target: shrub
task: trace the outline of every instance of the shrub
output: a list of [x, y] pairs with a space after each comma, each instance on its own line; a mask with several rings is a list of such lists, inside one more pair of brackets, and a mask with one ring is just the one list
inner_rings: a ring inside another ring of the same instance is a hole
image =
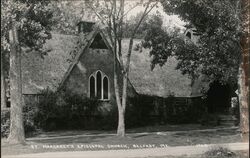
[[7, 137], [9, 133], [10, 125], [10, 111], [8, 110], [1, 110], [1, 137]]
[[216, 114], [214, 114], [204, 113], [201, 118], [200, 121], [201, 125], [208, 126], [212, 125], [210, 126], [216, 126], [220, 124], [220, 120], [218, 115]]
[[[191, 98], [193, 99], [180, 98], [186, 100], [178, 100], [182, 102], [180, 104], [176, 104], [176, 99], [172, 93], [167, 98], [163, 98], [147, 96], [139, 96], [135, 98], [130, 98], [126, 110], [126, 127], [132, 127], [148, 125], [161, 124], [169, 123], [171, 124], [194, 123], [198, 123], [204, 112], [205, 111], [205, 107], [201, 98]], [[156, 101], [158, 102], [156, 106]]]
[[95, 117], [98, 113], [98, 108], [100, 104], [99, 100], [95, 99], [85, 98], [79, 95], [73, 94], [69, 94], [65, 92], [56, 93], [49, 90], [45, 90], [43, 96], [44, 96], [40, 101], [38, 105], [38, 111], [36, 116], [34, 119], [35, 124], [45, 130], [66, 129], [71, 128], [69, 129], [85, 128], [85, 129], [91, 126]]
[[204, 158], [236, 158], [237, 156], [235, 153], [226, 148], [221, 147], [217, 147], [217, 148], [212, 149], [206, 152], [205, 151]]
[[[36, 111], [36, 106], [29, 105], [25, 104], [23, 110], [23, 117], [24, 125], [25, 135], [28, 136], [32, 134], [33, 132], [37, 130], [37, 128], [34, 123], [34, 118]], [[9, 135], [10, 125], [10, 109], [6, 109], [1, 111], [1, 137], [7, 137]]]
[[126, 127], [130, 128], [131, 127], [141, 126], [153, 124], [155, 123], [154, 120], [152, 120], [150, 116], [151, 114], [154, 110], [154, 106], [152, 97], [144, 96], [140, 96], [133, 98], [129, 98], [128, 101], [126, 109], [125, 118], [126, 123]]
[[57, 115], [60, 115], [60, 109], [58, 109], [55, 103], [56, 103], [57, 97], [55, 93], [47, 89], [48, 90], [46, 90], [42, 92], [42, 96], [43, 96], [37, 105], [37, 112], [35, 116], [34, 117], [34, 122], [36, 126], [43, 129], [47, 126], [50, 126], [46, 124], [49, 119], [49, 118], [54, 117]]
[[37, 115], [38, 111], [38, 100], [36, 98], [39, 96], [30, 95], [32, 96], [24, 96], [24, 101], [25, 103], [23, 109], [23, 115], [24, 125], [25, 135], [28, 136], [32, 134], [38, 130], [39, 130], [39, 127], [35, 124], [34, 120]]
[[92, 127], [94, 124], [94, 127], [92, 128], [103, 130], [109, 130], [113, 129], [112, 130], [117, 128], [118, 122], [118, 113], [117, 106], [115, 106], [111, 105], [108, 110], [105, 115], [100, 115], [102, 113], [101, 111], [99, 115], [98, 115], [97, 115], [95, 120], [93, 120]]
[[[117, 123], [117, 109], [113, 108], [106, 116], [102, 116], [100, 110], [98, 110], [101, 106], [101, 102], [96, 99], [85, 98], [81, 96], [77, 95], [70, 94], [62, 92], [58, 93], [48, 89], [43, 91], [39, 101], [36, 100], [34, 96], [24, 96], [25, 104], [23, 109], [23, 113], [24, 127], [26, 136], [29, 136], [35, 132], [40, 129], [45, 130], [68, 129], [78, 129], [82, 128], [87, 129], [104, 129], [112, 128], [116, 127]], [[9, 110], [5, 111], [1, 111], [1, 137], [7, 137], [9, 133], [10, 117], [10, 111]]]
[[165, 99], [165, 104], [166, 118], [165, 122], [173, 124], [193, 123], [198, 123], [198, 121], [202, 116], [205, 110], [205, 107], [203, 101], [200, 99], [202, 98], [194, 98], [190, 99], [184, 98], [182, 98], [186, 100], [178, 100], [182, 102], [180, 104], [176, 104], [176, 99], [174, 96], [170, 95], [169, 97]]
[[189, 102], [186, 114], [186, 117], [187, 123], [199, 123], [199, 121], [202, 117], [206, 111], [204, 102], [202, 102], [204, 101], [200, 99], [202, 98], [195, 98], [190, 102]]

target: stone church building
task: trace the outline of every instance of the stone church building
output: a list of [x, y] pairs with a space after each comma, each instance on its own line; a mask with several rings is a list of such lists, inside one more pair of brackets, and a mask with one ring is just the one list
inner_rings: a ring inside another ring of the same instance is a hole
[[[49, 52], [43, 57], [37, 52], [27, 53], [23, 53], [22, 64], [22, 75], [24, 100], [31, 102], [38, 99], [42, 91], [47, 88], [56, 91], [62, 90], [72, 94], [76, 94], [83, 97], [96, 98], [103, 102], [103, 106], [108, 109], [113, 106], [116, 106], [115, 99], [113, 79], [114, 73], [113, 56], [109, 42], [106, 37], [105, 33], [92, 22], [83, 21], [77, 25], [78, 34], [74, 35], [52, 34], [52, 39], [48, 40], [43, 48]], [[176, 69], [177, 61], [174, 57], [169, 58], [166, 64], [163, 67], [157, 66], [151, 71], [151, 58], [149, 54], [149, 49], [144, 49], [140, 52], [133, 48], [130, 66], [128, 93], [129, 98], [138, 97], [142, 97], [148, 100], [148, 104], [154, 104], [156, 111], [151, 115], [159, 115], [159, 106], [166, 104], [164, 100], [170, 96], [175, 98], [174, 106], [176, 111], [179, 107], [188, 106], [198, 101], [200, 103], [202, 99], [202, 88], [209, 85], [201, 79], [194, 80], [189, 75], [183, 75], [180, 71]], [[185, 31], [185, 38], [189, 38], [195, 42], [198, 42], [193, 30]], [[124, 38], [122, 45], [124, 54], [127, 52], [129, 40]], [[142, 40], [134, 39], [134, 47]]]

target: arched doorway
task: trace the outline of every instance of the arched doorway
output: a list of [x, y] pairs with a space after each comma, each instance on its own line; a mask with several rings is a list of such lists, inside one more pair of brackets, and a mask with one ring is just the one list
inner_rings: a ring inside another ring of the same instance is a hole
[[227, 84], [221, 84], [220, 82], [216, 81], [210, 84], [210, 88], [207, 94], [207, 102], [208, 112], [210, 113], [214, 113], [227, 114], [229, 111], [230, 106], [231, 90], [229, 85]]

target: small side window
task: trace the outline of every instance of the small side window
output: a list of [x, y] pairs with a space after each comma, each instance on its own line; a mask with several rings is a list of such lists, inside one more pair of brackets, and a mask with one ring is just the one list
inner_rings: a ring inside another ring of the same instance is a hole
[[191, 33], [189, 32], [187, 32], [186, 36], [191, 39]]

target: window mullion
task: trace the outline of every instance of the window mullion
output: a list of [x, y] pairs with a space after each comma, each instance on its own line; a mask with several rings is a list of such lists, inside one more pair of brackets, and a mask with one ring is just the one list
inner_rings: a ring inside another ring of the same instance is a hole
[[104, 86], [103, 80], [104, 76], [103, 78], [104, 75], [102, 73], [101, 80], [101, 84], [102, 82], [101, 87], [101, 97], [102, 101], [104, 98], [103, 94], [104, 96], [103, 89], [103, 84]]
[[97, 71], [94, 76], [95, 82], [95, 97], [97, 97]]

